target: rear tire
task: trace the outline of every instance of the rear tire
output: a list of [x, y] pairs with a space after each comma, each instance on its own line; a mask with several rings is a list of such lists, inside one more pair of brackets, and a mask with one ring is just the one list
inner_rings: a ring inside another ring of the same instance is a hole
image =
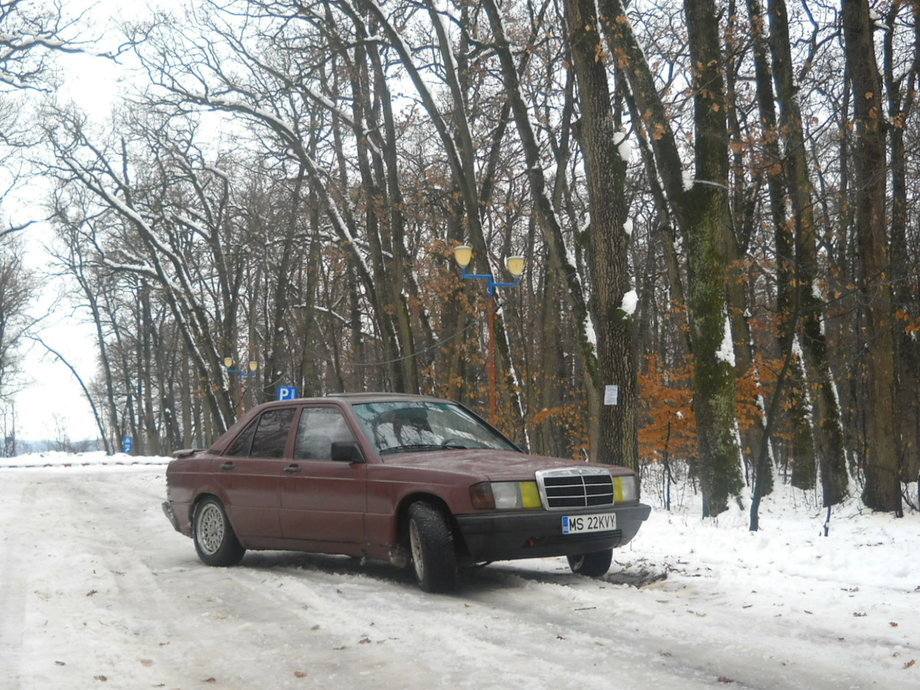
[[225, 567], [238, 564], [245, 553], [245, 549], [238, 540], [231, 526], [221, 502], [217, 498], [209, 497], [204, 499], [196, 506], [193, 522], [193, 539], [197, 553], [202, 562], [211, 566]]
[[448, 592], [455, 589], [457, 581], [457, 559], [452, 532], [443, 513], [428, 503], [420, 501], [412, 504], [409, 509], [409, 544], [413, 569], [420, 588], [424, 591], [434, 593]]
[[569, 565], [573, 573], [590, 577], [600, 577], [607, 573], [612, 562], [612, 549], [608, 549], [603, 551], [594, 552], [567, 557]]

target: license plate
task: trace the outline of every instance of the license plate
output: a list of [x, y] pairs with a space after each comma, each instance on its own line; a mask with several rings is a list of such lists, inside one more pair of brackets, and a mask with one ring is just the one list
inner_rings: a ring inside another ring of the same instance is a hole
[[616, 514], [612, 513], [605, 513], [601, 514], [591, 514], [572, 516], [562, 516], [562, 534], [574, 534], [595, 532], [612, 531], [616, 529]]

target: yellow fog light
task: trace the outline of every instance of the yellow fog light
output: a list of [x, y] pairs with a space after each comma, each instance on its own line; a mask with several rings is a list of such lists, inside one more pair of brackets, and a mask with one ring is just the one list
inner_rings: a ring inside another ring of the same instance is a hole
[[617, 476], [613, 478], [614, 486], [614, 498], [615, 502], [628, 501], [634, 501], [638, 500], [638, 481], [636, 475], [628, 475], [626, 476]]
[[519, 483], [522, 497], [522, 503], [524, 508], [542, 508], [542, 503], [536, 481], [528, 481]]

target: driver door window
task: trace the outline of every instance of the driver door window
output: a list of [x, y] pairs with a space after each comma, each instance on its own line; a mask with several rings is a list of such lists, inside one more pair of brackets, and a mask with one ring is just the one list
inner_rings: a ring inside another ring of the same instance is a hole
[[331, 446], [333, 442], [354, 441], [354, 437], [343, 416], [337, 409], [323, 407], [311, 408], [307, 407], [302, 410], [298, 426], [294, 452], [294, 459], [331, 461]]

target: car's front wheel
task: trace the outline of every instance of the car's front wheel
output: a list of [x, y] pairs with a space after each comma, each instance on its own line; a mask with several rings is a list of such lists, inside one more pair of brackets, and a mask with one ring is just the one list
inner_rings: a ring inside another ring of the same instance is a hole
[[451, 530], [443, 513], [429, 503], [419, 501], [409, 507], [409, 543], [413, 569], [420, 587], [427, 592], [447, 592], [455, 588], [457, 579], [457, 559]]
[[220, 501], [212, 496], [202, 500], [196, 507], [193, 520], [193, 540], [199, 557], [205, 564], [213, 566], [232, 566], [240, 562], [245, 552], [245, 548], [239, 542], [230, 524], [225, 511]]
[[569, 565], [573, 573], [593, 577], [600, 577], [607, 573], [610, 567], [612, 560], [612, 549], [607, 549], [602, 551], [594, 552], [567, 557]]

